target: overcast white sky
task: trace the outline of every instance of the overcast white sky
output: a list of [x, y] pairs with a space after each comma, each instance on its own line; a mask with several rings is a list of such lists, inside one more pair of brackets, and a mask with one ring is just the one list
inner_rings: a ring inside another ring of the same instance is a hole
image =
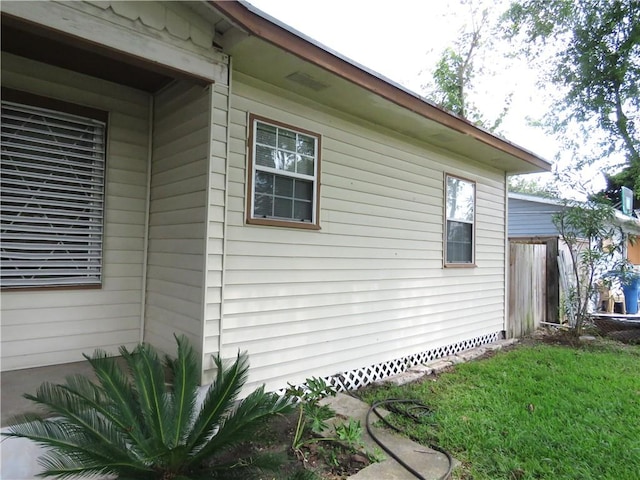
[[[460, 0], [396, 0], [392, 2], [382, 2], [378, 0], [249, 0], [252, 5], [328, 47], [357, 62], [420, 94], [424, 93], [421, 88], [443, 49], [455, 41], [460, 27], [471, 18], [467, 7], [460, 6]], [[513, 91], [512, 105], [501, 129], [507, 139], [551, 161], [558, 147], [557, 143], [545, 135], [541, 130], [527, 125], [527, 117], [539, 118], [544, 115], [545, 107], [535, 86], [536, 76], [523, 63], [513, 60], [507, 63], [500, 54], [488, 59], [488, 67], [496, 66], [496, 73], [479, 87], [483, 92], [477, 104], [491, 118], [495, 118], [502, 107], [506, 94]]]

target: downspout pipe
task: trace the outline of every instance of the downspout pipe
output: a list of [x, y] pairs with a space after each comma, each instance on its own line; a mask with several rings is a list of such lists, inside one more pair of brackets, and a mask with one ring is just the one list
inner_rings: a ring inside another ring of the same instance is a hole
[[509, 338], [510, 322], [510, 313], [509, 309], [510, 303], [510, 252], [509, 229], [509, 217], [508, 213], [509, 205], [509, 177], [507, 171], [504, 174], [504, 246], [505, 250], [504, 257], [504, 307], [503, 338]]
[[219, 340], [218, 351], [221, 357], [224, 345], [223, 331], [224, 321], [224, 308], [225, 296], [226, 274], [227, 240], [228, 236], [227, 232], [228, 226], [228, 206], [229, 196], [230, 144], [231, 130], [230, 125], [232, 85], [232, 66], [233, 58], [229, 55], [228, 66], [228, 76], [227, 112], [226, 144], [225, 173], [224, 211], [223, 226], [223, 240], [221, 266], [221, 287], [219, 325]]

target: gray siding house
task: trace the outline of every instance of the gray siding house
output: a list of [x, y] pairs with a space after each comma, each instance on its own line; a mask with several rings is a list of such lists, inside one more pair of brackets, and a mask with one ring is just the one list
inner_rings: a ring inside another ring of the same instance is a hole
[[508, 238], [536, 237], [551, 237], [558, 236], [558, 231], [552, 220], [553, 214], [562, 210], [563, 206], [560, 200], [554, 199], [550, 199], [529, 195], [510, 192], [508, 196]]

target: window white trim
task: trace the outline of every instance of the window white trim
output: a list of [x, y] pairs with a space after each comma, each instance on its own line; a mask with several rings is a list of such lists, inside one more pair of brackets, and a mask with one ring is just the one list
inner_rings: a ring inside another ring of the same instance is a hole
[[1, 118], [1, 203], [2, 265], [1, 288], [81, 286], [101, 286], [103, 237], [106, 121], [34, 105], [2, 100]]
[[[254, 224], [313, 229], [319, 229], [319, 209], [321, 146], [321, 136], [313, 132], [251, 114], [249, 118], [249, 158], [247, 198], [247, 223]], [[277, 188], [278, 183], [289, 189], [290, 193], [278, 193]], [[273, 141], [264, 138], [273, 134]], [[287, 146], [287, 137], [292, 143]], [[287, 213], [282, 209], [286, 207]], [[258, 131], [262, 128], [262, 134]]]
[[[476, 182], [455, 175], [445, 174], [444, 183], [444, 267], [475, 266], [476, 224], [476, 199], [477, 195]], [[454, 184], [458, 191], [451, 190]], [[453, 231], [455, 226], [458, 232]]]

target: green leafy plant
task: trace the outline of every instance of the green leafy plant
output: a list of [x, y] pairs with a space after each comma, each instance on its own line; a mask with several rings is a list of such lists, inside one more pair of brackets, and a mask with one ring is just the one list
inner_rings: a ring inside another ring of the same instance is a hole
[[[565, 149], [571, 148], [574, 161], [570, 165], [571, 171], [584, 164], [585, 157], [589, 161], [599, 161], [602, 171], [610, 168], [618, 173], [614, 175], [614, 182], [640, 191], [640, 131], [637, 127], [640, 108], [640, 63], [638, 59], [638, 47], [640, 35], [640, 5], [637, 0], [606, 0], [592, 1], [560, 0], [516, 0], [511, 2], [504, 16], [507, 35], [513, 46], [522, 45], [518, 54], [524, 54], [540, 74], [541, 80], [548, 84], [547, 92], [552, 95], [553, 106], [546, 114], [545, 123], [549, 131], [565, 142]], [[625, 168], [620, 171], [622, 156]]]
[[99, 350], [88, 359], [97, 378], [95, 383], [80, 375], [67, 377], [65, 384], [42, 383], [35, 395], [23, 395], [45, 409], [45, 414], [29, 414], [14, 418], [6, 436], [27, 438], [50, 449], [39, 461], [44, 468], [41, 476], [63, 478], [85, 475], [110, 475], [120, 479], [179, 480], [207, 478], [247, 478], [260, 469], [275, 466], [270, 458], [229, 458], [229, 450], [250, 438], [255, 429], [271, 416], [293, 410], [290, 399], [265, 393], [262, 386], [237, 403], [238, 396], [247, 378], [249, 365], [247, 355], [241, 352], [230, 366], [225, 366], [219, 357], [215, 358], [217, 369], [216, 379], [207, 389], [201, 406], [197, 406], [198, 385], [200, 370], [195, 352], [183, 336], [177, 339], [177, 357], [162, 360], [151, 346], [142, 344], [130, 352], [124, 347], [120, 347], [123, 363]]
[[[618, 261], [614, 267], [614, 269], [611, 273], [616, 276], [619, 281], [623, 285], [632, 283], [636, 281], [640, 278], [640, 273], [637, 268], [632, 262], [627, 259], [623, 259]], [[632, 242], [635, 243], [635, 240]]]
[[[351, 419], [347, 422], [334, 425], [332, 435], [326, 435], [329, 428], [326, 421], [336, 416], [336, 412], [329, 406], [320, 402], [323, 398], [337, 395], [335, 389], [320, 378], [308, 378], [304, 387], [288, 386], [287, 395], [296, 398], [298, 402], [298, 418], [292, 442], [292, 449], [299, 458], [305, 458], [301, 448], [310, 444], [321, 442], [339, 442], [351, 449], [357, 450], [363, 448], [362, 439], [363, 430], [360, 422]], [[321, 432], [325, 432], [325, 436], [320, 436]]]
[[305, 434], [311, 432], [317, 435], [328, 428], [326, 421], [336, 415], [335, 412], [327, 405], [321, 405], [320, 400], [328, 396], [336, 396], [336, 391], [321, 378], [311, 378], [306, 380], [306, 386], [301, 386], [295, 387], [290, 385], [285, 394], [294, 398], [298, 401], [298, 418], [292, 441], [292, 449], [299, 456], [301, 456], [301, 447], [306, 444], [311, 442], [313, 439], [305, 438]]
[[596, 197], [586, 203], [566, 201], [562, 210], [553, 215], [552, 219], [569, 251], [571, 270], [571, 281], [565, 294], [566, 308], [572, 318], [570, 322], [574, 332], [580, 336], [585, 322], [590, 317], [590, 305], [595, 299], [598, 289], [595, 279], [606, 278], [607, 271], [616, 270], [621, 261], [616, 262], [616, 258], [622, 254], [626, 237], [621, 227], [617, 224], [614, 208], [608, 203]]
[[383, 450], [378, 447], [376, 447], [371, 451], [367, 451], [366, 454], [369, 461], [369, 462], [374, 463], [378, 463], [383, 461], [387, 458], [386, 457], [383, 451]]
[[360, 422], [350, 418], [348, 422], [339, 424], [335, 426], [335, 433], [338, 440], [351, 446], [360, 446], [362, 443], [362, 439], [363, 429]]

